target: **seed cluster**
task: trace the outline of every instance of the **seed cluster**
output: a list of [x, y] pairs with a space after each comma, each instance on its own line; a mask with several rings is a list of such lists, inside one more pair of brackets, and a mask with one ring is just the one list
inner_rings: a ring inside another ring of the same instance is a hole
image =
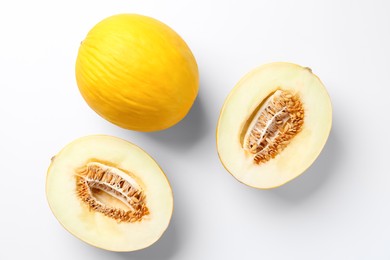
[[256, 121], [251, 123], [252, 127], [249, 128], [244, 141], [244, 149], [254, 155], [253, 159], [256, 164], [260, 164], [268, 161], [278, 155], [290, 142], [293, 137], [301, 131], [304, 121], [304, 111], [302, 103], [297, 94], [293, 94], [288, 91], [282, 90], [278, 90], [271, 95], [260, 109], [256, 117], [253, 119]]
[[[76, 171], [76, 186], [78, 197], [91, 208], [90, 209], [103, 214], [120, 222], [134, 222], [141, 221], [143, 217], [149, 214], [149, 210], [146, 206], [146, 197], [141, 189], [112, 171], [112, 167], [101, 167], [101, 164], [89, 163]], [[122, 201], [130, 210], [126, 210], [117, 208], [104, 204], [95, 198], [93, 190], [101, 190], [114, 197]]]

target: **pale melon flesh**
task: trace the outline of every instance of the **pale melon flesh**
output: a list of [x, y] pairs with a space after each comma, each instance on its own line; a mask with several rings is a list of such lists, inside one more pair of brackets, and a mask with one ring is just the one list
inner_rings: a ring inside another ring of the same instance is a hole
[[48, 202], [53, 213], [60, 223], [72, 234], [88, 244], [111, 251], [132, 251], [148, 247], [160, 238], [169, 225], [173, 209], [173, 199], [171, 187], [164, 173], [154, 160], [145, 152], [135, 145], [121, 139], [110, 136], [100, 135], [93, 135], [80, 138], [67, 145], [53, 158], [47, 174], [46, 185], [46, 193]]
[[331, 129], [332, 119], [332, 108], [329, 96], [324, 86], [317, 76], [309, 68], [289, 63], [277, 62], [264, 65], [255, 69], [242, 78], [228, 96], [222, 108], [217, 128], [217, 148], [220, 159], [225, 168], [239, 181], [250, 186], [262, 189], [274, 188], [283, 185], [303, 173], [316, 159], [325, 145]]

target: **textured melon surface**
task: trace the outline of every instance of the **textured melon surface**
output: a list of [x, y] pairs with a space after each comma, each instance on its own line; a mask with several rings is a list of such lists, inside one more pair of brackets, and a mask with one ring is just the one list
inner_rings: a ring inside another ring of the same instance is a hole
[[[145, 152], [138, 147], [124, 140], [109, 136], [98, 135], [84, 137], [76, 140], [69, 144], [53, 158], [47, 174], [46, 191], [48, 202], [53, 213], [60, 223], [72, 234], [82, 240], [94, 246], [113, 251], [131, 251], [144, 248], [152, 244], [159, 239], [169, 225], [173, 209], [173, 199], [170, 185], [165, 175], [155, 161]], [[99, 173], [99, 177], [90, 176], [93, 172], [88, 173], [88, 179], [85, 173], [85, 165], [94, 165], [104, 168]], [[84, 193], [80, 193], [78, 181], [89, 180], [84, 183]], [[140, 215], [135, 217], [130, 207], [139, 208]], [[100, 210], [105, 209], [104, 213], [100, 212], [92, 207], [92, 203], [98, 204]], [[111, 184], [103, 181], [109, 174], [111, 178]], [[85, 195], [90, 204], [80, 198]], [[135, 201], [143, 200], [142, 207]], [[135, 194], [129, 197], [123, 196], [131, 193]], [[133, 200], [129, 204], [127, 200]]]
[[190, 49], [182, 38], [172, 28], [153, 18], [135, 14], [120, 14], [106, 18], [93, 27], [82, 42], [80, 46], [76, 62], [76, 79], [80, 92], [87, 103], [94, 111], [107, 120], [123, 128], [140, 131], [155, 131], [165, 129], [179, 122], [189, 111], [198, 93], [199, 79], [197, 63]]
[[[226, 169], [241, 182], [253, 187], [265, 189], [277, 187], [293, 179], [303, 173], [314, 161], [320, 153], [326, 142], [331, 129], [332, 117], [332, 107], [328, 93], [318, 77], [314, 75], [310, 69], [293, 64], [279, 62], [261, 66], [252, 71], [242, 78], [228, 96], [221, 111], [217, 129], [217, 148], [220, 159]], [[245, 148], [244, 136], [249, 136], [248, 131], [253, 125], [253, 121], [258, 116], [257, 112], [262, 106], [269, 96], [277, 91], [285, 91], [298, 97], [304, 110], [303, 125], [296, 135], [292, 137], [286, 146], [272, 158], [261, 163], [254, 163], [254, 155]]]

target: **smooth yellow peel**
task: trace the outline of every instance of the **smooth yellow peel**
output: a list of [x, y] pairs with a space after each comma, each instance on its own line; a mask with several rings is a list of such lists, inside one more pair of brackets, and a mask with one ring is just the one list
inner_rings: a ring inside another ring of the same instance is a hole
[[165, 129], [179, 122], [189, 111], [197, 95], [199, 82], [197, 63], [190, 49], [181, 37], [173, 30], [163, 23], [152, 18], [134, 14], [121, 14], [104, 19], [92, 28], [80, 45], [76, 63], [76, 78], [79, 89], [83, 97], [90, 107], [105, 119], [123, 128], [141, 131], [153, 131]]

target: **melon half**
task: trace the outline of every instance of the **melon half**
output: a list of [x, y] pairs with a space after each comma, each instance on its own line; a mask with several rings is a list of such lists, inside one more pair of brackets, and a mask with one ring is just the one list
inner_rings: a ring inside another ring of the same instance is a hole
[[329, 96], [324, 86], [317, 76], [309, 68], [290, 63], [278, 62], [264, 65], [255, 69], [242, 78], [228, 96], [222, 108], [217, 128], [217, 148], [220, 159], [225, 168], [239, 181], [250, 186], [263, 189], [278, 187], [292, 180], [304, 172], [316, 159], [325, 145], [331, 129], [332, 119], [332, 108]]
[[60, 223], [72, 234], [83, 241], [94, 246], [111, 251], [132, 251], [148, 247], [160, 238], [169, 225], [173, 209], [173, 199], [171, 187], [164, 173], [154, 160], [145, 152], [135, 145], [121, 139], [109, 136], [99, 135], [82, 137], [69, 144], [53, 158], [47, 174], [46, 187], [47, 200], [53, 213]]

